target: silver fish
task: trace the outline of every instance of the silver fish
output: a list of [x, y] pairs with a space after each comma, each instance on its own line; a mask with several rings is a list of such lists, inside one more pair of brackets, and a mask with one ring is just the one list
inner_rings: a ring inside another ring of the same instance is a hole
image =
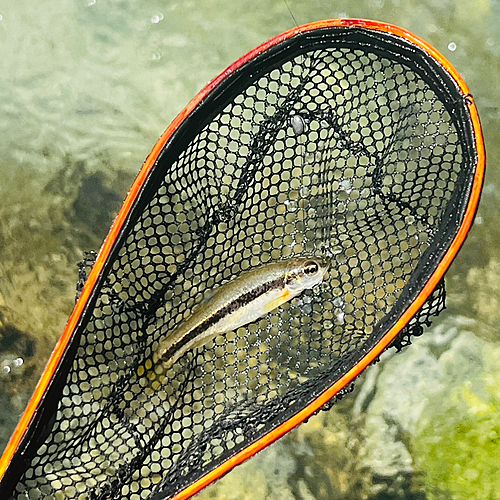
[[[253, 269], [242, 274], [235, 279], [218, 287], [212, 297], [201, 303], [191, 316], [181, 323], [162, 341], [144, 369], [149, 370], [154, 366], [163, 365], [162, 371], [169, 368], [183, 355], [188, 351], [206, 343], [217, 335], [227, 333], [258, 319], [279, 306], [297, 296], [306, 289], [310, 289], [321, 282], [329, 267], [327, 261], [314, 257], [299, 257], [270, 263]], [[151, 373], [153, 380], [157, 376]]]

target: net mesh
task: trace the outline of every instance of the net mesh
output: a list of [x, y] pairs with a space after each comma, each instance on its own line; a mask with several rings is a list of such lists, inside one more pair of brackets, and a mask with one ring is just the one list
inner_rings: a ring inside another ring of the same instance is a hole
[[[163, 152], [101, 277], [66, 360], [68, 367], [43, 429], [38, 430], [32, 453], [12, 496], [16, 499], [124, 499], [165, 498], [179, 491], [292, 416], [319, 395], [374, 346], [413, 300], [460, 223], [458, 216], [472, 165], [459, 111], [466, 104], [449, 82], [444, 86], [440, 70], [423, 71], [420, 54], [411, 56], [385, 35], [372, 36], [360, 30], [348, 42], [333, 30], [324, 44], [325, 34], [289, 51], [282, 50], [245, 73], [237, 85], [228, 83], [211, 101], [199, 106], [198, 113], [172, 141], [177, 149]], [[138, 377], [137, 370], [175, 326], [184, 320], [211, 290], [252, 268], [273, 261], [301, 255], [323, 255], [332, 262], [325, 280], [257, 321], [216, 338], [201, 348], [189, 351], [162, 375], [160, 388], [152, 386], [150, 373]], [[405, 333], [416, 333], [442, 308], [444, 291], [441, 286]]]

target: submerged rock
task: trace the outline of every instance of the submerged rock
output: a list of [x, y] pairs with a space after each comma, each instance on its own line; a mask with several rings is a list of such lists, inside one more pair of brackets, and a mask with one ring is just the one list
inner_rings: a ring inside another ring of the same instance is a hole
[[[395, 478], [400, 474], [413, 476], [412, 490], [421, 492], [429, 499], [454, 498], [497, 498], [489, 496], [497, 466], [497, 457], [500, 452], [498, 407], [500, 388], [500, 378], [496, 373], [496, 366], [492, 361], [500, 356], [500, 349], [479, 339], [470, 329], [477, 326], [475, 322], [464, 318], [455, 317], [447, 319], [415, 341], [413, 345], [397, 356], [387, 353], [380, 367], [374, 367], [356, 401], [355, 414], [364, 412], [366, 419], [366, 443], [364, 465], [370, 469], [373, 476]], [[464, 484], [467, 477], [476, 481], [470, 481], [467, 489]]]
[[489, 341], [500, 342], [500, 263], [496, 258], [492, 258], [485, 267], [475, 267], [470, 269], [467, 274], [466, 280], [468, 287], [469, 297], [469, 303], [473, 310], [474, 315], [481, 324], [481, 328], [477, 328], [477, 334], [482, 338]]

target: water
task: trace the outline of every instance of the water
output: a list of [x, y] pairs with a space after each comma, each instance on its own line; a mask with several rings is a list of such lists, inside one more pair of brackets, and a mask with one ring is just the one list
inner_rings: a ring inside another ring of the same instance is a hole
[[[284, 2], [257, 0], [156, 1], [107, 0], [54, 0], [35, 4], [26, 0], [8, 0], [0, 4], [0, 401], [0, 450], [5, 445], [73, 308], [78, 262], [85, 251], [98, 249], [122, 200], [148, 152], [172, 119], [207, 82], [247, 51], [294, 25]], [[448, 309], [425, 335], [401, 355], [387, 355], [380, 365], [372, 366], [353, 394], [327, 414], [320, 415], [201, 494], [201, 498], [347, 498], [467, 498], [499, 498], [500, 485], [494, 473], [500, 433], [500, 380], [495, 361], [500, 353], [500, 233], [498, 224], [500, 207], [499, 136], [500, 2], [496, 0], [338, 0], [287, 0], [299, 24], [332, 17], [361, 17], [382, 20], [403, 26], [433, 44], [457, 67], [474, 94], [482, 119], [488, 155], [488, 167], [483, 197], [474, 228], [447, 276]], [[473, 463], [466, 459], [468, 452], [476, 458]]]

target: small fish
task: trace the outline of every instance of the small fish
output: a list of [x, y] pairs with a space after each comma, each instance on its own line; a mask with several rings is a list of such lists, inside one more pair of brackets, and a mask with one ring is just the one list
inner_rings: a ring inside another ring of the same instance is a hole
[[[327, 261], [314, 257], [301, 257], [270, 263], [253, 269], [242, 274], [235, 279], [220, 286], [210, 298], [200, 304], [193, 314], [180, 324], [161, 342], [153, 356], [139, 374], [140, 375], [153, 366], [163, 365], [162, 371], [169, 368], [183, 355], [188, 351], [206, 343], [217, 335], [227, 333], [258, 319], [279, 306], [297, 296], [306, 289], [310, 289], [321, 282], [328, 268]], [[155, 375], [151, 374], [154, 380]]]

